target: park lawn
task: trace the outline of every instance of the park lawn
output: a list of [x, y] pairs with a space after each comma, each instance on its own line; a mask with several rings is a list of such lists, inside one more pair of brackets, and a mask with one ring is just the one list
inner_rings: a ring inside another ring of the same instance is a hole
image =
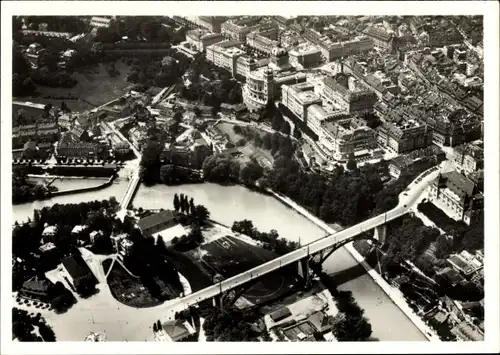
[[[119, 72], [119, 76], [111, 77], [107, 73], [103, 64], [87, 69], [76, 71], [71, 75], [78, 81], [76, 86], [72, 88], [55, 88], [38, 85], [36, 86], [40, 96], [34, 97], [19, 97], [18, 100], [23, 101], [29, 101], [46, 104], [51, 103], [57, 107], [64, 101], [71, 110], [79, 112], [92, 109], [108, 102], [125, 94], [131, 85], [126, 79], [130, 67], [120, 61], [116, 61], [115, 66]], [[52, 99], [51, 97], [76, 97], [80, 100], [68, 99]]]

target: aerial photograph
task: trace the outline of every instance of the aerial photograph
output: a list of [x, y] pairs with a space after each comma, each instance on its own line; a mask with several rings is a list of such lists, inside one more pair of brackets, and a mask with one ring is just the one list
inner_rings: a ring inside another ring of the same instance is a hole
[[361, 341], [484, 342], [484, 101], [483, 16], [98, 16], [69, 16], [9, 16], [12, 21], [12, 219], [6, 232], [12, 231], [12, 288], [7, 294], [12, 314], [12, 342], [356, 342]]

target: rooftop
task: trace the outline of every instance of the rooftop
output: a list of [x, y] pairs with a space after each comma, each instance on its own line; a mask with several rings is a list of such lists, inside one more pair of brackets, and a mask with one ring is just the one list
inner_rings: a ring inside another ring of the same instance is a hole
[[168, 221], [174, 220], [175, 218], [174, 212], [170, 210], [166, 210], [151, 215], [141, 219], [138, 221], [138, 225], [141, 230], [146, 230], [152, 227], [165, 222]]
[[73, 279], [78, 279], [89, 276], [93, 276], [92, 272], [89, 267], [80, 254], [75, 254], [62, 260], [62, 263], [65, 268]]

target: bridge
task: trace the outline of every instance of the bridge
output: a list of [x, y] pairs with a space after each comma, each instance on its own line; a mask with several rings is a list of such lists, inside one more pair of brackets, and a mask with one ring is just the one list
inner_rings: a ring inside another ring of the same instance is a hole
[[385, 224], [409, 212], [409, 208], [399, 206], [390, 211], [367, 220], [356, 225], [325, 237], [282, 256], [267, 262], [240, 274], [222, 281], [218, 283], [179, 299], [174, 300], [168, 303], [174, 308], [179, 308], [186, 309], [203, 301], [212, 299], [222, 305], [222, 298], [223, 294], [233, 290], [263, 276], [292, 264], [297, 264], [300, 270], [302, 270], [301, 275], [307, 282], [309, 277], [309, 264], [314, 258], [319, 256], [319, 263], [323, 262], [331, 253], [346, 244], [358, 238], [361, 234], [375, 230], [375, 234], [382, 240], [385, 235]]
[[[357, 239], [376, 239], [380, 243], [384, 243], [386, 231], [386, 224], [412, 211], [413, 208], [430, 182], [436, 178], [440, 172], [450, 169], [449, 163], [443, 162], [440, 167], [434, 167], [420, 174], [399, 197], [399, 205], [393, 209], [353, 226], [331, 234], [323, 238], [310, 243], [296, 250], [213, 285], [184, 297], [168, 301], [165, 305], [165, 309], [171, 313], [182, 311], [203, 301], [212, 300], [214, 305], [218, 304], [223, 307], [226, 296], [233, 294], [239, 297], [247, 289], [262, 277], [268, 274], [288, 266], [297, 266], [300, 274], [307, 284], [310, 274], [309, 268], [312, 261], [320, 264], [325, 260], [336, 250]], [[374, 231], [372, 235], [367, 236], [367, 232]], [[234, 296], [231, 302], [235, 301]], [[165, 313], [165, 317], [170, 316]]]

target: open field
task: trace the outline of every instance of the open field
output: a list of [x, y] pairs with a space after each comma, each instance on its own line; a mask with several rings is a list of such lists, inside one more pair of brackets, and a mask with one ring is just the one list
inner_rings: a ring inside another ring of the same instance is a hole
[[[250, 269], [267, 261], [274, 259], [277, 255], [272, 252], [257, 246], [252, 245], [230, 236], [225, 236], [201, 247], [201, 249], [205, 252], [202, 258], [202, 262], [210, 269], [226, 278], [228, 278]], [[246, 291], [243, 295], [246, 299], [252, 303], [262, 303], [271, 299], [277, 298], [287, 292], [295, 283], [295, 275], [291, 269], [286, 269], [276, 273], [272, 273], [266, 276], [257, 282]]]
[[[252, 140], [248, 141], [243, 135], [235, 133], [233, 129], [235, 125], [230, 123], [225, 122], [221, 122], [217, 124], [217, 128], [223, 133], [227, 135], [230, 142], [236, 144], [240, 139], [244, 138], [248, 142], [242, 147], [238, 147], [244, 156], [251, 159], [254, 158], [258, 161], [261, 166], [268, 167], [272, 167], [274, 160], [270, 151], [256, 146], [255, 145]], [[251, 127], [252, 130], [259, 133], [262, 138], [268, 133], [253, 127]]]
[[[110, 77], [106, 71], [104, 65], [100, 64], [92, 69], [88, 69], [84, 72], [79, 72], [75, 71], [73, 75], [78, 82], [76, 86], [72, 88], [53, 88], [44, 86], [36, 85], [40, 94], [36, 97], [18, 97], [17, 100], [22, 101], [28, 101], [45, 104], [51, 103], [57, 107], [64, 101], [71, 110], [76, 111], [82, 111], [89, 110], [112, 100], [124, 94], [131, 84], [126, 81], [126, 77], [130, 67], [118, 60], [114, 65], [120, 74], [114, 77]], [[79, 100], [65, 99], [54, 99], [48, 97], [77, 97]]]

